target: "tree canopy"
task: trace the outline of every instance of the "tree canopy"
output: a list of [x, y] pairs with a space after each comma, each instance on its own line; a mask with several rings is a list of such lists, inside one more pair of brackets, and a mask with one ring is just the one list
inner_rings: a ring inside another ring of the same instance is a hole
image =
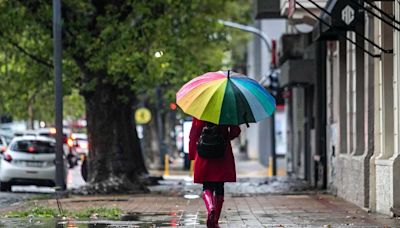
[[[65, 93], [69, 93], [71, 87], [78, 88], [81, 92], [93, 90], [99, 78], [83, 78], [84, 71], [94, 71], [107, 69], [107, 77], [102, 79], [121, 87], [126, 87], [139, 92], [145, 91], [160, 82], [178, 85], [203, 72], [219, 69], [222, 65], [222, 60], [229, 46], [227, 29], [217, 22], [218, 18], [243, 22], [248, 20], [249, 0], [236, 1], [216, 0], [200, 1], [175, 1], [169, 0], [147, 1], [90, 1], [68, 0], [62, 2], [63, 32], [63, 69]], [[1, 50], [2, 66], [1, 76], [6, 78], [5, 85], [15, 84], [24, 86], [12, 92], [22, 94], [23, 90], [35, 93], [35, 88], [49, 88], [51, 84], [45, 86], [43, 82], [52, 83], [52, 10], [50, 1], [38, 0], [24, 1], [0, 1], [0, 8], [3, 12], [0, 16], [0, 39], [3, 45]], [[154, 57], [157, 52], [162, 54], [161, 58]], [[49, 95], [52, 91], [46, 91]]]
[[[63, 82], [64, 94], [77, 96], [73, 91], [78, 91], [84, 98], [91, 144], [92, 171], [91, 182], [98, 183], [121, 175], [117, 173], [125, 173], [129, 182], [136, 182], [131, 178], [146, 171], [140, 163], [135, 163], [132, 169], [121, 170], [115, 167], [135, 160], [142, 160], [141, 156], [133, 157], [141, 152], [137, 140], [128, 140], [137, 137], [134, 127], [134, 123], [130, 123], [131, 109], [138, 100], [138, 95], [147, 93], [157, 85], [162, 85], [169, 89], [170, 98], [179, 87], [193, 77], [208, 71], [215, 71], [223, 67], [226, 52], [232, 48], [229, 41], [232, 36], [228, 29], [217, 21], [221, 19], [245, 22], [249, 17], [250, 0], [194, 0], [186, 1], [164, 0], [94, 0], [90, 1], [72, 0], [63, 0], [62, 5]], [[53, 96], [52, 51], [52, 6], [49, 0], [18, 0], [12, 1], [0, 0], [0, 40], [3, 45], [0, 50], [0, 85], [8, 89], [0, 91], [1, 108], [3, 112], [18, 113], [21, 118], [25, 118], [23, 109], [28, 107], [30, 100], [34, 101], [35, 109], [41, 114], [40, 118], [52, 118]], [[107, 137], [109, 144], [105, 145], [101, 138]], [[67, 100], [80, 102], [76, 97]], [[113, 152], [117, 155], [109, 157]], [[124, 122], [129, 128], [125, 129]]]

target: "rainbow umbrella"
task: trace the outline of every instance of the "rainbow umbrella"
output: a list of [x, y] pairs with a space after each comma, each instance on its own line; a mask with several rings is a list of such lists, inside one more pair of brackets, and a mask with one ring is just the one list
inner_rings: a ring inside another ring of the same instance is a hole
[[276, 107], [275, 100], [273, 96], [257, 82], [241, 74], [230, 71], [219, 71], [217, 72], [209, 72], [195, 78], [188, 82], [177, 92], [176, 97], [177, 103], [184, 112], [201, 120], [223, 125], [237, 125], [245, 123], [257, 122], [271, 115], [274, 111]]

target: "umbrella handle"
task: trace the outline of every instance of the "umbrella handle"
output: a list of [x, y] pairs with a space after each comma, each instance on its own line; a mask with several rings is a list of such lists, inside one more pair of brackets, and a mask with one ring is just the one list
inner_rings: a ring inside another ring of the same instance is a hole
[[245, 121], [247, 128], [251, 127], [250, 126], [248, 122], [246, 116], [247, 118], [247, 112], [244, 112], [243, 117]]
[[230, 79], [230, 70], [228, 70], [227, 73], [227, 78]]

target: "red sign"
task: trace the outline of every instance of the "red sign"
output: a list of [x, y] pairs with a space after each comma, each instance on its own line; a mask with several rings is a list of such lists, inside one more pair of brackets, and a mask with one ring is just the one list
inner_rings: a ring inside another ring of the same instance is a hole
[[288, 18], [291, 18], [293, 15], [295, 11], [296, 7], [296, 0], [288, 0], [289, 4], [288, 2]]

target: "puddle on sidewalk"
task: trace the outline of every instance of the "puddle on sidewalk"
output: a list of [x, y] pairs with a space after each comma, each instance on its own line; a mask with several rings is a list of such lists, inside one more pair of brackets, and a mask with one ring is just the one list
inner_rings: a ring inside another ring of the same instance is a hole
[[14, 227], [23, 228], [34, 227], [32, 228], [39, 227], [58, 227], [57, 225], [57, 221], [53, 219], [42, 218], [32, 219], [26, 218], [28, 219], [12, 218], [1, 218], [0, 221], [0, 226], [1, 228], [6, 227]]
[[30, 219], [16, 219], [8, 218], [0, 220], [0, 228], [5, 227], [16, 227], [25, 228], [38, 227], [61, 228], [99, 228], [114, 227], [112, 228], [121, 227], [141, 227], [145, 228], [160, 227], [192, 226], [194, 225], [205, 224], [206, 217], [202, 212], [190, 213], [179, 211], [178, 212], [162, 213], [132, 213], [123, 215], [120, 220], [104, 220], [100, 219], [92, 220], [67, 220], [45, 219], [38, 218]]

